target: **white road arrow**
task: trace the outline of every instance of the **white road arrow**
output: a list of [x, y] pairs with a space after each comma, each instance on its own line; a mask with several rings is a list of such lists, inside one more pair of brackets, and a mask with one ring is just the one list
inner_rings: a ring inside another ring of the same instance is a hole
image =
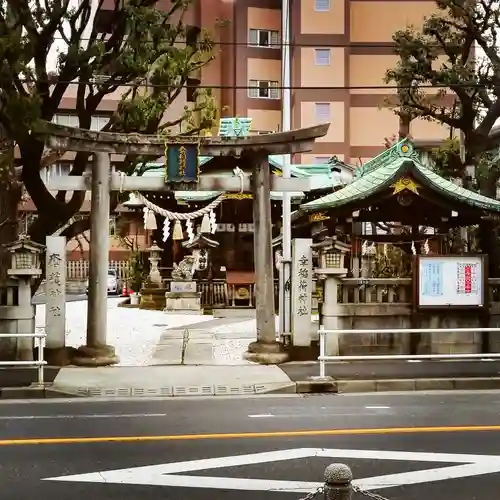
[[321, 457], [340, 459], [359, 459], [443, 463], [455, 463], [459, 465], [385, 475], [355, 480], [354, 484], [366, 490], [373, 490], [392, 487], [483, 475], [500, 472], [500, 456], [392, 451], [301, 448], [276, 451], [155, 465], [49, 478], [44, 479], [50, 481], [81, 482], [201, 488], [235, 490], [274, 491], [308, 493], [316, 490], [323, 483], [261, 479], [249, 479], [226, 477], [211, 477], [184, 474], [202, 470], [216, 469], [304, 458]]

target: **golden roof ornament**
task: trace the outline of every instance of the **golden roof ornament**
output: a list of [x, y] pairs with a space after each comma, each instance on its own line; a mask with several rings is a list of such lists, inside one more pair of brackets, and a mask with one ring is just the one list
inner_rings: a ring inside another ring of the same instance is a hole
[[389, 186], [393, 188], [393, 196], [403, 191], [408, 190], [418, 195], [418, 190], [419, 186], [412, 178], [406, 177], [400, 177], [395, 183]]

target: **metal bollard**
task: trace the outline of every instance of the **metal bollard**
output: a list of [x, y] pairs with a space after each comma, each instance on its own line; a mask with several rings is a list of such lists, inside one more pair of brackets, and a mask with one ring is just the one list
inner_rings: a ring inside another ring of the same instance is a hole
[[353, 478], [351, 469], [346, 464], [332, 464], [326, 467], [324, 475], [325, 484], [324, 487], [324, 496], [325, 500], [350, 500], [352, 495], [352, 485], [351, 483]]

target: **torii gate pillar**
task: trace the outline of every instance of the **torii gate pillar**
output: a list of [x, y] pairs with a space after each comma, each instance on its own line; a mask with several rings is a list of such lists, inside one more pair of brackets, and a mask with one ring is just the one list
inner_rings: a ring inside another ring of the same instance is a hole
[[244, 355], [245, 359], [263, 364], [277, 364], [288, 360], [288, 354], [284, 351], [283, 344], [276, 341], [273, 264], [272, 239], [271, 203], [270, 199], [271, 181], [267, 154], [252, 158], [253, 164], [251, 181], [253, 200], [254, 248], [255, 286], [257, 341], [250, 343], [247, 351]]
[[107, 284], [109, 255], [109, 215], [110, 193], [110, 158], [108, 153], [98, 152], [93, 154], [91, 196], [90, 231], [90, 263], [86, 345], [80, 347], [73, 360], [74, 365], [85, 366], [105, 366], [119, 363], [114, 347], [107, 345], [107, 302], [108, 288]]

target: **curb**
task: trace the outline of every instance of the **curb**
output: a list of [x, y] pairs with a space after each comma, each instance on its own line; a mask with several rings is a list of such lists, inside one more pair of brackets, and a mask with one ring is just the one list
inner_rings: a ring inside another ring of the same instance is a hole
[[320, 382], [314, 380], [296, 381], [297, 393], [351, 393], [413, 391], [450, 390], [493, 390], [500, 389], [500, 377], [479, 378], [441, 378], [407, 379], [383, 379], [361, 380], [333, 380]]
[[0, 389], [0, 399], [6, 400], [25, 399], [46, 399], [63, 398], [74, 397], [74, 395], [61, 392], [47, 387], [32, 386], [30, 387], [9, 387]]
[[336, 380], [327, 378], [315, 379], [286, 383], [251, 384], [239, 386], [224, 386], [220, 385], [210, 386], [174, 386], [143, 388], [107, 388], [85, 387], [54, 387], [48, 384], [44, 387], [37, 386], [0, 388], [0, 399], [106, 398], [175, 397], [220, 396], [256, 396], [266, 394], [332, 394], [353, 393], [400, 392], [447, 390], [500, 390], [500, 377], [482, 378], [463, 378], [393, 379], [353, 380]]

